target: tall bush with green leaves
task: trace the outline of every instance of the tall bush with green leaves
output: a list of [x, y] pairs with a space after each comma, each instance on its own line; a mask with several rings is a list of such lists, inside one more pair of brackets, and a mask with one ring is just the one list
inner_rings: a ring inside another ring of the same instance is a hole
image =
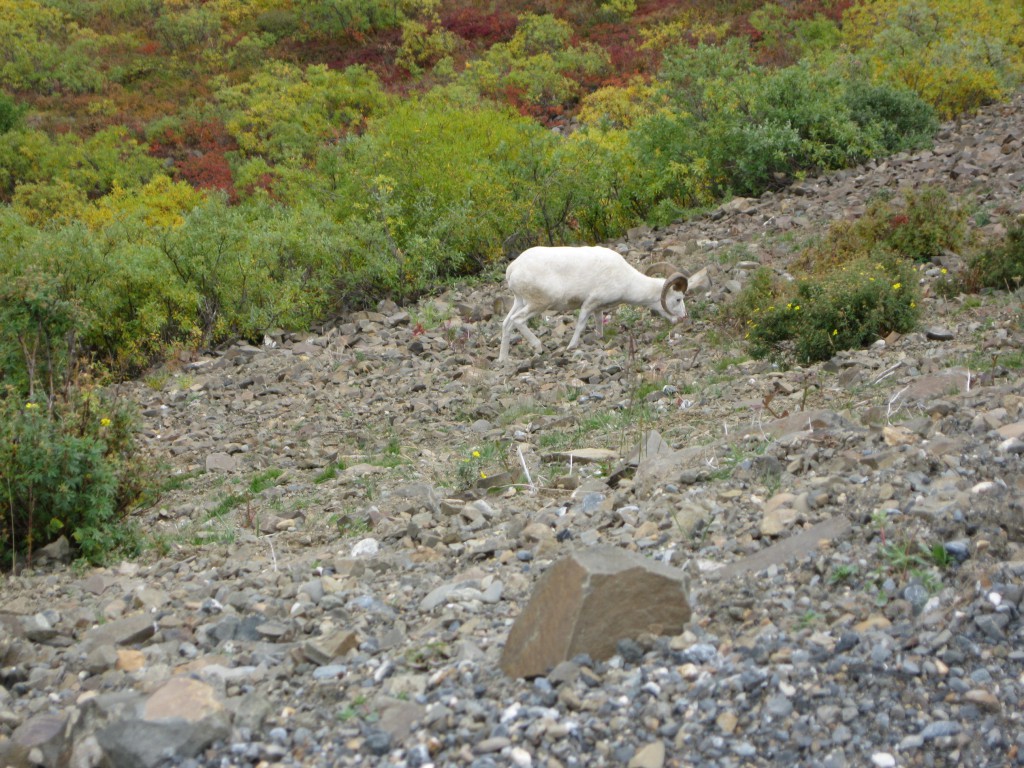
[[94, 563], [137, 551], [140, 541], [137, 530], [124, 518], [125, 511], [141, 490], [146, 474], [135, 448], [132, 412], [102, 396], [84, 381], [77, 366], [79, 311], [74, 302], [62, 297], [42, 275], [28, 273], [0, 289], [0, 364], [5, 384], [0, 393], [0, 565], [17, 567], [22, 557], [31, 563], [32, 551], [65, 533], [82, 557]]
[[364, 274], [400, 296], [414, 295], [437, 279], [472, 272], [501, 255], [503, 242], [518, 231], [530, 228], [534, 190], [521, 174], [529, 172], [531, 164], [550, 154], [553, 142], [539, 126], [493, 106], [448, 100], [437, 95], [408, 100], [375, 121], [367, 133], [332, 149], [336, 183], [323, 201], [351, 238], [351, 247], [340, 254], [345, 264], [340, 274], [342, 280]]
[[338, 267], [336, 227], [311, 206], [289, 209], [265, 197], [252, 199], [241, 205], [230, 207], [222, 196], [215, 195], [186, 214], [182, 225], [166, 230], [154, 245], [162, 265], [185, 298], [184, 306], [192, 307], [191, 318], [203, 343], [216, 342], [239, 336], [257, 341], [267, 327], [307, 327], [326, 310]]
[[633, 146], [655, 176], [663, 180], [664, 194], [672, 196], [681, 206], [698, 204], [729, 194], [754, 195], [804, 174], [843, 167], [898, 149], [916, 148], [927, 143], [936, 124], [931, 110], [909, 91], [872, 86], [857, 79], [855, 69], [841, 57], [806, 60], [774, 71], [756, 64], [749, 44], [737, 37], [720, 46], [678, 47], [667, 52], [661, 73], [657, 98], [667, 105], [641, 120], [630, 133]]
[[123, 127], [117, 126], [100, 131], [84, 139], [69, 133], [55, 138], [41, 131], [15, 128], [0, 135], [0, 198], [13, 199], [17, 185], [32, 184], [67, 189], [67, 199], [83, 196], [95, 198], [111, 192], [115, 187], [130, 189], [147, 182], [162, 169], [161, 162], [147, 153], [146, 149]]

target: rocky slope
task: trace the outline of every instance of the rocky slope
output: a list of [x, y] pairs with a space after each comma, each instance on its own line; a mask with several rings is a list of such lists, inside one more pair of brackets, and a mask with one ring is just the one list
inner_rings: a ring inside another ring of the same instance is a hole
[[[464, 765], [473, 766], [1010, 765], [1023, 763], [1024, 610], [1024, 387], [1019, 364], [1024, 341], [1019, 293], [951, 301], [929, 298], [924, 330], [805, 369], [784, 371], [746, 359], [715, 313], [760, 262], [783, 270], [792, 252], [836, 220], [858, 216], [874, 194], [930, 183], [975, 196], [985, 230], [1024, 210], [1023, 100], [944, 127], [934, 149], [807, 181], [755, 200], [735, 200], [704, 218], [659, 231], [637, 230], [615, 246], [637, 263], [669, 260], [692, 271], [707, 267], [712, 288], [691, 302], [696, 322], [668, 332], [659, 322], [628, 311], [617, 314], [604, 341], [591, 334], [574, 354], [564, 353], [573, 318], [544, 323], [545, 356], [516, 345], [509, 367], [494, 365], [505, 291], [498, 283], [468, 285], [405, 309], [388, 304], [307, 335], [274, 334], [262, 348], [238, 345], [123, 388], [142, 407], [145, 443], [176, 480], [139, 520], [163, 545], [137, 562], [84, 572], [53, 561], [4, 580], [0, 607], [0, 764], [77, 766]], [[638, 552], [689, 574], [693, 615], [684, 630], [665, 636], [639, 631], [606, 660], [577, 655], [535, 680], [506, 676], [498, 666], [510, 627], [552, 562], [601, 545]]]

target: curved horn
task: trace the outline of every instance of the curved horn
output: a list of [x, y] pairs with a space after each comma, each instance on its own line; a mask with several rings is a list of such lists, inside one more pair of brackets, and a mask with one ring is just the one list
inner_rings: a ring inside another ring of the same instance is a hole
[[670, 290], [678, 290], [683, 293], [687, 290], [688, 284], [688, 278], [683, 274], [677, 272], [666, 279], [661, 294], [661, 305], [667, 314], [672, 314], [667, 305], [666, 298]]
[[665, 261], [651, 263], [644, 268], [643, 273], [648, 276], [663, 277], [668, 277], [678, 272], [678, 268], [669, 262]]

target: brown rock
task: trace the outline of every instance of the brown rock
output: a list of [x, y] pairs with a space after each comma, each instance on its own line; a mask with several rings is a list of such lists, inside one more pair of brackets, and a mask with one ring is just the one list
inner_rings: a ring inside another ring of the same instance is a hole
[[885, 425], [882, 430], [884, 442], [889, 446], [895, 446], [912, 445], [920, 442], [919, 436], [909, 429], [900, 425]]
[[144, 702], [137, 717], [122, 717], [96, 732], [97, 740], [105, 755], [105, 764], [138, 768], [155, 768], [166, 763], [169, 758], [185, 758], [195, 756], [212, 742], [230, 736], [230, 718], [212, 686], [200, 681], [183, 677], [174, 677], [157, 690]]
[[640, 748], [629, 761], [628, 768], [661, 768], [665, 765], [666, 750], [663, 742], [659, 741], [654, 741]]
[[204, 682], [184, 677], [174, 677], [154, 692], [144, 704], [142, 716], [146, 721], [155, 721], [178, 718], [194, 723], [213, 715], [221, 715], [224, 711], [223, 704], [219, 701], [213, 688]]
[[612, 547], [600, 547], [572, 555], [554, 564], [540, 579], [529, 602], [515, 622], [509, 634], [500, 663], [502, 670], [511, 677], [531, 677], [544, 674], [555, 665], [583, 652], [596, 659], [606, 659], [616, 653], [616, 643], [622, 638], [634, 638], [645, 632], [655, 634], [679, 634], [692, 614], [688, 600], [689, 583], [684, 573], [631, 552]]
[[357, 645], [359, 641], [358, 635], [355, 631], [347, 630], [338, 630], [311, 640], [303, 644], [303, 653], [311, 662], [321, 665], [329, 664], [333, 659], [342, 656]]
[[1001, 426], [996, 430], [1001, 437], [1009, 439], [1010, 438], [1024, 438], [1024, 421], [1019, 421], [1014, 423]]
[[205, 464], [207, 472], [219, 471], [224, 472], [233, 472], [238, 470], [240, 466], [240, 461], [238, 457], [222, 452], [216, 452], [207, 456]]
[[145, 665], [145, 659], [144, 655], [141, 651], [129, 649], [119, 649], [117, 653], [116, 669], [126, 672], [134, 672], [142, 669]]
[[782, 492], [776, 494], [765, 503], [765, 507], [760, 525], [760, 530], [763, 536], [777, 536], [789, 529], [795, 524], [798, 517], [798, 513], [794, 506], [797, 498], [793, 493]]

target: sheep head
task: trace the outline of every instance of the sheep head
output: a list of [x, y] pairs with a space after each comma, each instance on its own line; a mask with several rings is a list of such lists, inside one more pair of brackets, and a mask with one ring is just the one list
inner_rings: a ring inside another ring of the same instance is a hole
[[666, 279], [661, 294], [661, 306], [664, 310], [665, 316], [675, 322], [687, 315], [684, 298], [688, 285], [688, 278], [683, 274], [677, 272]]

